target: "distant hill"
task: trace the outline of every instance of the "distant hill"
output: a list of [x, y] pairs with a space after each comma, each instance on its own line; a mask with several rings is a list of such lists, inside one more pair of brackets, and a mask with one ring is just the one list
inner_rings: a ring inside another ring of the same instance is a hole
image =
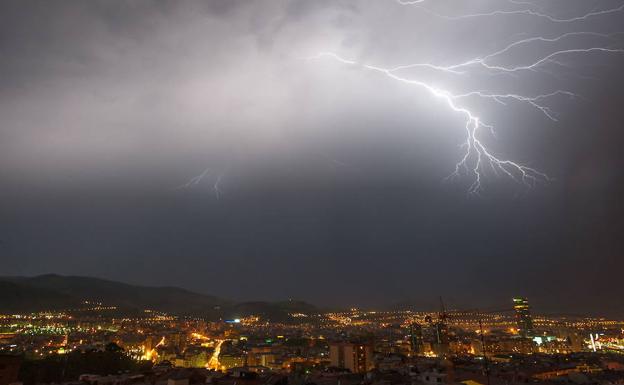
[[83, 301], [97, 301], [106, 305], [117, 306], [121, 311], [130, 313], [150, 309], [177, 315], [186, 315], [201, 316], [215, 319], [240, 317], [252, 314], [257, 314], [272, 320], [285, 320], [290, 312], [315, 312], [314, 306], [299, 301], [273, 302], [253, 302], [239, 303], [175, 287], [150, 287], [134, 285], [90, 277], [66, 276], [48, 274], [34, 277], [0, 277], [0, 313], [25, 312], [45, 310], [59, 310], [84, 306]]

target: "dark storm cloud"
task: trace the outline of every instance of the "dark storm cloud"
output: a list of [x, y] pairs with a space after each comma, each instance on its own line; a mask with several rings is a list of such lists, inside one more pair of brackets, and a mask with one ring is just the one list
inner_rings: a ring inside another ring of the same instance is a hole
[[[467, 198], [465, 181], [443, 182], [462, 155], [463, 119], [424, 93], [357, 67], [306, 58], [327, 50], [367, 63], [390, 67], [419, 61], [449, 64], [501, 48], [523, 33], [553, 36], [570, 31], [618, 32], [624, 14], [616, 14], [568, 26], [523, 16], [469, 21], [444, 21], [414, 7], [403, 7], [392, 1], [206, 1], [202, 2], [4, 1], [0, 10], [0, 173], [2, 180], [0, 228], [1, 274], [34, 274], [50, 272], [101, 276], [148, 284], [173, 284], [228, 297], [301, 298], [322, 304], [384, 305], [396, 300], [415, 299], [426, 305], [442, 293], [452, 305], [468, 307], [506, 303], [511, 295], [526, 294], [543, 310], [601, 312], [623, 293], [611, 285], [621, 270], [623, 201], [621, 131], [623, 92], [622, 55], [587, 55], [557, 69], [556, 76], [537, 74], [528, 77], [444, 76], [432, 72], [415, 74], [456, 91], [485, 88], [535, 94], [562, 88], [579, 93], [583, 99], [557, 101], [560, 122], [554, 123], [524, 106], [474, 105], [498, 129], [495, 152], [548, 172], [554, 181], [529, 191], [502, 179], [490, 181], [483, 198]], [[473, 1], [461, 7], [452, 1], [435, 3], [437, 13], [485, 12], [501, 4], [497, 1]], [[585, 2], [548, 2], [544, 10], [565, 18], [588, 10]], [[540, 44], [510, 55], [504, 60], [529, 61], [550, 49]], [[177, 188], [208, 168], [207, 178], [190, 188]], [[588, 36], [574, 43], [585, 47], [597, 43]], [[624, 315], [624, 309], [610, 306], [611, 313]], [[218, 177], [220, 194], [217, 200], [213, 186]], [[618, 3], [605, 1], [604, 9]]]

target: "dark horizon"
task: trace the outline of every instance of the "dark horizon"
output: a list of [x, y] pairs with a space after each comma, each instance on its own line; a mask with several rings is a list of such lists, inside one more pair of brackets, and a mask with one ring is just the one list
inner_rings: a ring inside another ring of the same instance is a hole
[[[99, 277], [137, 284], [176, 286], [225, 298], [300, 299], [317, 305], [373, 307], [406, 300], [435, 307], [440, 295], [452, 308], [493, 307], [525, 295], [537, 310], [624, 317], [623, 289], [619, 285], [624, 267], [624, 138], [624, 10], [620, 0], [602, 0], [595, 11], [579, 0], [526, 3], [491, 0], [421, 2], [409, 5], [396, 1], [265, 1], [214, 0], [206, 2], [6, 1], [0, 7], [0, 276], [50, 273]], [[444, 67], [473, 60], [456, 71]]]

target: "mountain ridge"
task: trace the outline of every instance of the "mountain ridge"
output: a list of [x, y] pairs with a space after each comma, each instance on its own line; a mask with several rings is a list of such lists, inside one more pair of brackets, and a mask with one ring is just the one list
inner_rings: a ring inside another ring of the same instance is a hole
[[56, 274], [45, 274], [36, 276], [0, 276], [0, 312], [30, 312], [48, 310], [63, 310], [69, 308], [83, 306], [84, 301], [100, 302], [106, 306], [117, 306], [121, 312], [141, 312], [146, 309], [159, 311], [180, 316], [199, 316], [211, 319], [221, 319], [256, 314], [263, 316], [268, 319], [282, 321], [288, 319], [289, 312], [315, 312], [317, 307], [302, 301], [285, 301], [277, 302], [259, 301], [237, 302], [173, 286], [146, 286], [130, 284], [106, 279], [82, 276], [67, 276]]

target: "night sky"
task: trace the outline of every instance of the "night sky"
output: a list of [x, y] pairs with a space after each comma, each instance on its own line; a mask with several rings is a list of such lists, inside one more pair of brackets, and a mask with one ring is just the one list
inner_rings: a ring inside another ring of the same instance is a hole
[[624, 52], [564, 53], [535, 71], [493, 75], [479, 70], [461, 75], [421, 68], [401, 73], [459, 93], [475, 90], [537, 95], [559, 90], [572, 91], [577, 97], [560, 95], [548, 100], [557, 122], [522, 102], [467, 101], [472, 110], [497, 129], [495, 137], [485, 129], [483, 139], [495, 156], [525, 164], [547, 174], [551, 180], [531, 187], [488, 171], [478, 194], [470, 194], [471, 173], [447, 180], [464, 153], [465, 119], [426, 92], [360, 66], [314, 55], [328, 51], [357, 62], [389, 68], [412, 63], [452, 64], [494, 52], [517, 40], [536, 36], [553, 37], [570, 32], [594, 32], [551, 43], [527, 44], [495, 60], [498, 65], [529, 64], [555, 50], [596, 47], [624, 49], [624, 10], [572, 22], [557, 22], [541, 17], [513, 13], [453, 20], [441, 16], [528, 8], [564, 19], [623, 5], [619, 0], [531, 0], [533, 5], [493, 0], [435, 0], [407, 6], [391, 0], [332, 1], [43, 1], [5, 0], [0, 5], [0, 275], [33, 275], [47, 273], [95, 276], [144, 285], [174, 285], [227, 298], [242, 300], [297, 298], [325, 306], [388, 306], [407, 299], [422, 309], [434, 307], [440, 294], [451, 307], [464, 308], [509, 306], [512, 295], [526, 295], [538, 311], [624, 316], [622, 277], [624, 270]]

